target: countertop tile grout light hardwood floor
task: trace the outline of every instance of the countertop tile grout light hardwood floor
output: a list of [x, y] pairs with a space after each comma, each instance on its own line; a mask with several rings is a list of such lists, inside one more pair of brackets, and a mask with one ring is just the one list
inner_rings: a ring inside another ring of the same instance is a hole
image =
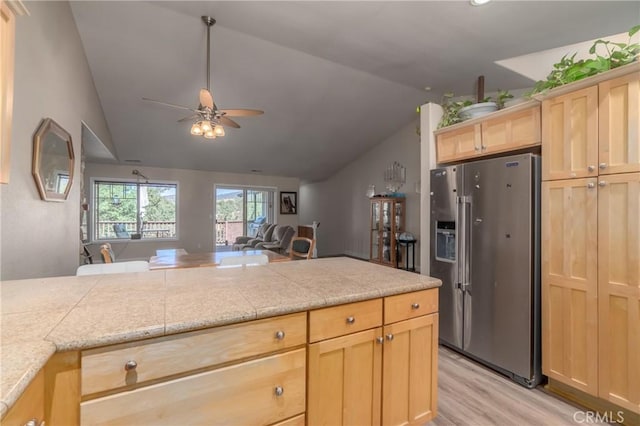
[[[438, 415], [428, 426], [448, 426], [452, 425], [463, 426], [537, 426], [546, 425], [551, 426], [578, 425], [584, 418], [584, 409], [570, 404], [544, 391], [541, 387], [529, 390], [469, 359], [440, 345], [439, 354]], [[577, 416], [574, 421], [575, 412], [580, 412]]]

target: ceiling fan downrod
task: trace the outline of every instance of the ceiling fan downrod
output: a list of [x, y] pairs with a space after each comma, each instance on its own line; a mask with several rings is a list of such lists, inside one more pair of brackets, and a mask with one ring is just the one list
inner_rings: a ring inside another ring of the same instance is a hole
[[203, 16], [201, 17], [207, 28], [207, 73], [206, 77], [207, 81], [207, 89], [210, 93], [211, 90], [210, 87], [210, 30], [212, 26], [216, 23], [215, 19], [209, 16]]

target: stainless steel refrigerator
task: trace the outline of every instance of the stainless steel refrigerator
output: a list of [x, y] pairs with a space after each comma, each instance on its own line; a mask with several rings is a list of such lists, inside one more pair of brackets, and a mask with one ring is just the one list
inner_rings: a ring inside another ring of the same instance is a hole
[[438, 169], [431, 171], [431, 243], [430, 275], [442, 280], [439, 311], [440, 342], [507, 375], [515, 381], [530, 388], [541, 381], [540, 341], [540, 239], [539, 235], [540, 187], [540, 157], [532, 154], [523, 154], [484, 160]]

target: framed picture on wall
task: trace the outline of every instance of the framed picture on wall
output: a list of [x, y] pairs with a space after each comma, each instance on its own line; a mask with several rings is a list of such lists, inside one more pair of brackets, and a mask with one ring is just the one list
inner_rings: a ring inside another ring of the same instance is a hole
[[297, 214], [297, 192], [280, 192], [280, 214]]

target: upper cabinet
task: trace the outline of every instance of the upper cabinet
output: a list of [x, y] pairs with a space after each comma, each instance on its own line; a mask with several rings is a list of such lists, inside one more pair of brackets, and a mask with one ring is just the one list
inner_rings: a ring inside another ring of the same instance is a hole
[[640, 72], [635, 71], [617, 78], [606, 80], [588, 87], [546, 98], [542, 103], [542, 147], [543, 157], [542, 164], [543, 180], [550, 180], [591, 177], [597, 175], [640, 171]]
[[472, 159], [479, 157], [521, 149], [540, 145], [540, 107], [538, 101], [533, 101], [509, 108], [436, 131], [437, 163], [450, 163]]
[[600, 174], [606, 174], [636, 172], [640, 171], [640, 72], [635, 72], [622, 77], [600, 83], [599, 87], [599, 162]]

